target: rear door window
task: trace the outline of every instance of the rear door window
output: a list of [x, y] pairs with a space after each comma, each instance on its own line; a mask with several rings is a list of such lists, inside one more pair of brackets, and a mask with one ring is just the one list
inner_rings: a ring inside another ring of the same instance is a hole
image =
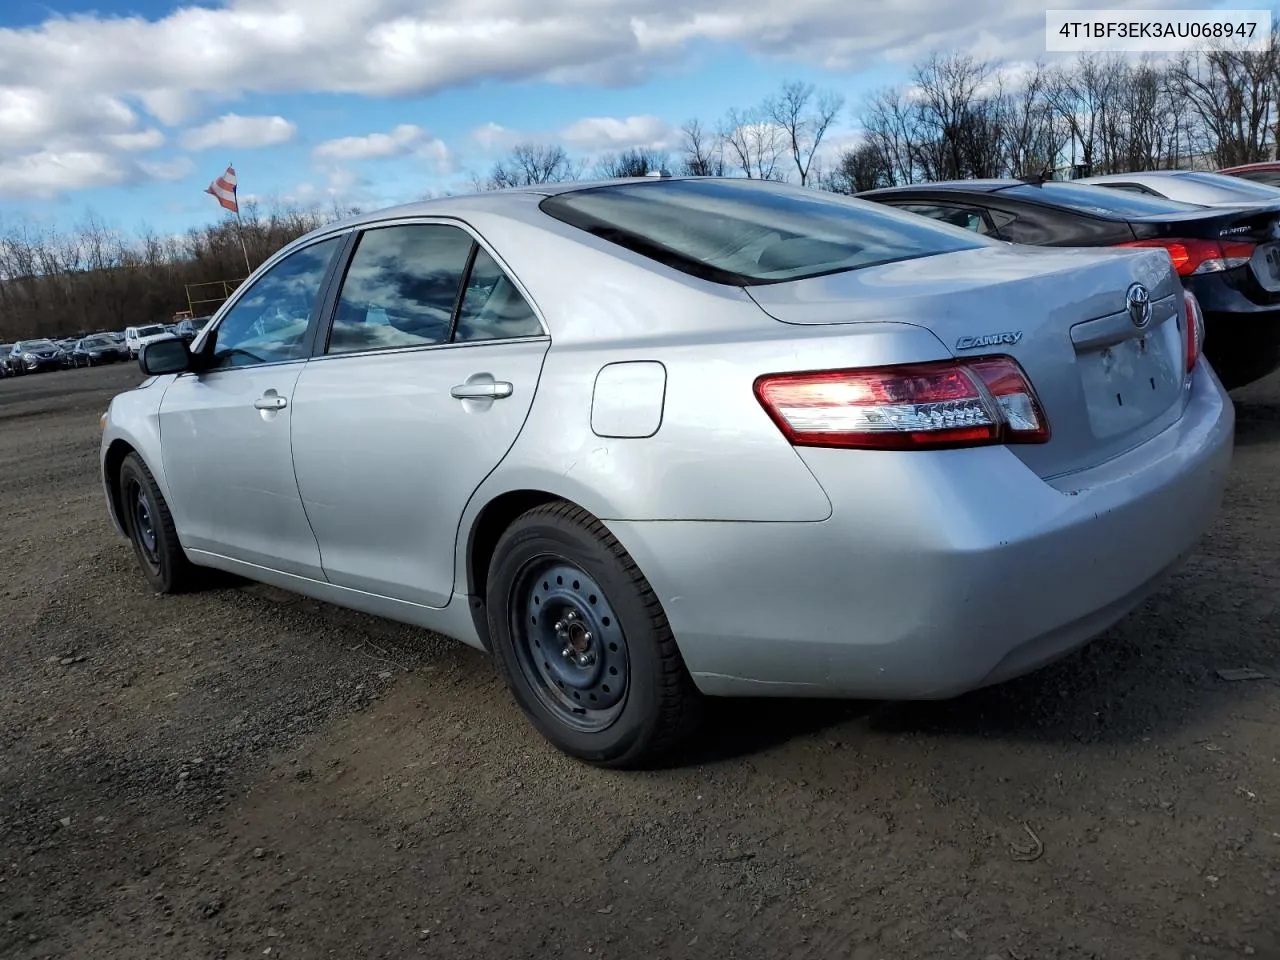
[[343, 283], [326, 353], [341, 354], [428, 346], [448, 341], [462, 283], [473, 245], [471, 235], [458, 227], [442, 224], [410, 224], [375, 228], [365, 231], [360, 237]]

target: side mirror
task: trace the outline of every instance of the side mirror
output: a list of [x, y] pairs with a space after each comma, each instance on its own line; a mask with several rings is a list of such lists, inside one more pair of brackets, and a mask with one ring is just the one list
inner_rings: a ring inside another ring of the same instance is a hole
[[192, 356], [186, 342], [180, 338], [174, 337], [155, 341], [145, 344], [138, 353], [138, 363], [143, 373], [149, 376], [155, 376], [187, 372], [192, 368]]

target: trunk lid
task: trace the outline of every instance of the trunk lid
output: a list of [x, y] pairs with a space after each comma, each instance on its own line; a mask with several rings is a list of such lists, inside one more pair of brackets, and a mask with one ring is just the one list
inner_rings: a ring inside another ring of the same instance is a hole
[[[1071, 249], [997, 245], [785, 283], [751, 286], [747, 291], [765, 312], [780, 322], [803, 325], [893, 321], [927, 328], [957, 357], [1003, 354], [1014, 357], [1027, 373], [1047, 415], [1053, 436], [1046, 444], [1009, 446], [1038, 475], [1048, 479], [1091, 467], [1129, 450], [1179, 419], [1186, 402], [1182, 288], [1164, 250]], [[1151, 306], [1150, 320], [1140, 328], [1132, 321], [1125, 296], [1134, 282], [1147, 287]]]
[[1226, 243], [1241, 241], [1256, 245], [1248, 266], [1258, 284], [1270, 293], [1280, 293], [1280, 203], [1221, 208], [1178, 215], [1134, 218], [1129, 223], [1137, 239], [1176, 238], [1217, 240]]

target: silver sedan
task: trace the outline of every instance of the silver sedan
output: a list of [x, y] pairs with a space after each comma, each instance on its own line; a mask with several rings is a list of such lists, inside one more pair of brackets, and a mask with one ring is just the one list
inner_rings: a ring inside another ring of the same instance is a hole
[[1233, 409], [1201, 353], [1202, 319], [1163, 251], [1018, 248], [880, 205], [799, 188], [744, 180], [663, 178], [538, 187], [419, 203], [330, 225], [285, 247], [243, 284], [190, 346], [178, 338], [148, 344], [139, 360], [150, 379], [115, 398], [104, 416], [100, 466], [110, 513], [155, 591], [181, 592], [211, 567], [450, 635], [493, 654], [523, 711], [558, 748], [594, 763], [633, 767], [667, 755], [695, 726], [704, 695], [943, 698], [1022, 674], [1078, 648], [1135, 607], [1194, 545], [1219, 506], [1232, 452]]
[[1280, 202], [1280, 188], [1218, 173], [1195, 171], [1172, 170], [1102, 175], [1082, 179], [1077, 182], [1133, 192], [1208, 207], [1227, 207]]

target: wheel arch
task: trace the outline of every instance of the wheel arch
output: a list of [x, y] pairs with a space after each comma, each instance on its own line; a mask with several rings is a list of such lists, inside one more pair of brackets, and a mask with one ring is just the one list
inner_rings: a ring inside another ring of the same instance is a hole
[[126, 440], [118, 438], [111, 441], [103, 456], [103, 479], [107, 494], [109, 508], [118, 530], [125, 531], [119, 477], [121, 466], [128, 455], [138, 452], [136, 448]]
[[465, 547], [465, 588], [471, 616], [484, 649], [492, 653], [486, 606], [486, 596], [488, 572], [498, 542], [505, 531], [519, 516], [536, 507], [554, 501], [574, 502], [562, 495], [539, 489], [518, 489], [504, 492], [492, 498], [480, 509], [470, 526]]

